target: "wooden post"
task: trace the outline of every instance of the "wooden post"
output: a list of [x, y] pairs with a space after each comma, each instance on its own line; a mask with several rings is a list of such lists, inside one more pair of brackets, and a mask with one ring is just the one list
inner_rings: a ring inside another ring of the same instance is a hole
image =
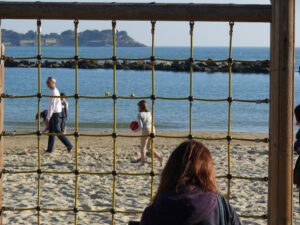
[[[0, 59], [0, 95], [4, 92], [4, 60]], [[4, 126], [4, 99], [1, 99], [1, 96], [0, 99], [0, 133], [2, 133]], [[3, 142], [4, 137], [0, 136], [0, 172], [2, 172], [3, 166]], [[0, 57], [3, 55], [4, 55], [4, 50], [5, 52], [4, 46], [1, 41], [1, 19], [0, 22]], [[0, 209], [2, 209], [2, 173], [0, 173]], [[2, 214], [0, 211], [0, 225], [2, 225]]]
[[293, 128], [294, 88], [294, 58], [295, 50], [294, 46], [295, 26], [295, 0], [272, 0], [271, 46], [271, 65], [270, 88], [270, 134], [269, 157], [269, 170], [268, 221], [268, 225], [293, 225], [293, 134], [294, 136]]

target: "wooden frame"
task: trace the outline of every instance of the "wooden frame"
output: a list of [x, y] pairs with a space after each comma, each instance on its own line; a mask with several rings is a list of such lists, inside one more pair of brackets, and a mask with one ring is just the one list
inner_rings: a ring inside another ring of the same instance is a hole
[[[270, 95], [271, 100], [270, 105], [270, 129], [269, 162], [269, 179], [268, 224], [273, 225], [291, 225], [293, 222], [292, 200], [293, 182], [292, 175], [293, 155], [292, 151], [293, 139], [294, 78], [295, 30], [295, 0], [273, 0], [271, 5], [242, 5], [220, 4], [168, 4], [146, 3], [83, 3], [25, 2], [0, 2], [0, 18], [5, 19], [69, 19], [92, 20], [137, 20], [178, 21], [224, 21], [247, 22], [271, 22], [271, 58]], [[3, 93], [4, 83], [3, 61], [1, 61], [0, 78], [0, 94]], [[3, 132], [3, 98], [0, 104], [0, 132]], [[0, 169], [2, 169], [2, 152], [3, 136], [0, 140]], [[0, 198], [2, 193], [1, 179], [0, 181]], [[4, 55], [4, 48], [1, 46], [1, 54]], [[0, 215], [0, 225], [2, 224], [2, 218]], [[1, 26], [0, 28], [0, 38], [1, 36]]]
[[270, 5], [244, 5], [222, 4], [174, 4], [152, 3], [87, 3], [45, 2], [0, 2], [0, 18], [5, 19], [68, 19], [91, 20], [131, 20], [184, 21], [228, 21], [263, 22], [271, 22], [271, 17], [272, 13]]
[[[3, 100], [0, 96], [0, 170], [1, 172], [3, 168], [3, 145], [4, 137], [1, 136], [2, 132], [4, 129], [4, 98]], [[4, 92], [4, 60], [0, 59], [0, 95]], [[2, 179], [3, 181], [2, 174], [3, 176], [2, 172], [0, 174], [0, 207], [2, 207]], [[4, 55], [5, 53], [4, 49], [4, 45], [2, 45], [1, 38], [1, 19], [0, 21], [0, 49], [1, 55]], [[2, 214], [0, 210], [0, 225], [2, 225]]]
[[294, 45], [295, 39], [295, 0], [273, 0], [272, 5], [271, 42], [271, 64], [270, 87], [270, 122], [269, 167], [268, 216], [268, 224], [273, 225], [293, 225], [293, 139], [294, 133], [293, 129], [294, 89], [294, 69], [295, 49]]

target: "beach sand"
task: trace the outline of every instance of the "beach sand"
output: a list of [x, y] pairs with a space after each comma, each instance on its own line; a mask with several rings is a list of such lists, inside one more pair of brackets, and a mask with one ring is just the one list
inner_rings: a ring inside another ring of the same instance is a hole
[[[231, 172], [234, 176], [257, 177], [268, 177], [268, 144], [242, 141], [232, 141], [231, 154]], [[86, 137], [80, 136], [78, 149], [79, 171], [84, 172], [111, 172], [113, 168], [113, 139], [109, 137]], [[267, 182], [232, 179], [230, 202], [239, 215], [265, 215], [267, 211]], [[78, 208], [90, 210], [110, 210], [112, 206], [113, 180], [112, 175], [93, 175], [79, 174]], [[151, 176], [136, 176], [118, 175], [116, 185], [116, 211], [142, 211], [149, 204], [151, 181]], [[41, 178], [41, 208], [74, 209], [75, 179], [75, 174], [52, 174], [42, 173]], [[37, 173], [34, 174], [5, 174], [3, 181], [3, 206], [18, 208], [26, 208], [37, 207]], [[4, 137], [4, 168], [15, 171], [24, 170], [37, 170], [38, 163], [37, 144], [37, 137], [33, 136], [21, 137]], [[151, 169], [151, 158], [147, 158], [147, 162], [144, 166], [131, 162], [139, 157], [140, 145], [140, 139], [117, 137], [117, 172], [149, 173]], [[55, 145], [55, 151], [50, 154], [45, 152], [47, 145], [47, 136], [41, 136], [41, 162], [43, 171], [75, 171], [75, 151], [69, 153], [57, 138]], [[227, 175], [227, 141], [203, 141], [210, 150], [213, 156], [217, 175]], [[3, 213], [3, 224], [37, 224], [37, 214], [35, 210], [25, 211], [7, 211]], [[61, 212], [41, 211], [41, 224], [74, 224], [74, 212]], [[78, 212], [78, 224], [111, 224], [111, 213]], [[172, 150], [185, 139], [177, 139], [155, 138], [155, 147], [164, 158], [164, 165]], [[116, 213], [115, 218], [115, 224], [127, 224], [130, 220], [139, 221], [141, 214], [135, 215]], [[294, 185], [294, 206], [295, 224], [300, 224], [300, 210], [297, 190]], [[198, 131], [193, 134], [197, 136], [218, 137], [228, 136], [225, 132]], [[265, 138], [268, 134], [256, 133], [232, 133], [233, 137], [254, 138]], [[243, 224], [267, 224], [266, 220], [260, 219], [241, 219]], [[222, 193], [227, 193], [227, 179], [221, 178], [217, 180]], [[157, 134], [174, 135], [187, 135], [187, 132], [173, 131], [158, 131]], [[162, 168], [155, 159], [155, 172], [161, 172]], [[159, 181], [159, 176], [154, 176], [154, 192]], [[74, 137], [70, 137], [71, 142], [74, 143]]]

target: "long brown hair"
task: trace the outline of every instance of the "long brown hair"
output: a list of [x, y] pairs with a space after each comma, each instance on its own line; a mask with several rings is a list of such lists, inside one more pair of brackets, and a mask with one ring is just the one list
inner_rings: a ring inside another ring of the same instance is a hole
[[175, 190], [178, 192], [181, 189], [191, 185], [199, 188], [204, 191], [211, 191], [217, 193], [218, 191], [216, 182], [215, 171], [213, 162], [212, 157], [209, 151], [202, 143], [195, 141], [185, 141], [178, 146], [171, 154], [165, 167], [162, 172], [160, 179], [160, 183], [156, 194], [153, 199], [152, 203], [156, 200], [159, 194], [164, 193], [168, 191]]
[[148, 105], [148, 103], [144, 100], [140, 100], [142, 101], [139, 101], [137, 105], [140, 107], [140, 112], [149, 112]]

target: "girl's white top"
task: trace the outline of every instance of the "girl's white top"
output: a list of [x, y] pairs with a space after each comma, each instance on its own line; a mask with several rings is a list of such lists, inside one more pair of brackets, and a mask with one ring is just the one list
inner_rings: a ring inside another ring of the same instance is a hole
[[137, 121], [139, 126], [137, 130], [135, 131], [144, 130], [151, 131], [152, 117], [151, 113], [149, 112], [139, 112], [137, 116]]

